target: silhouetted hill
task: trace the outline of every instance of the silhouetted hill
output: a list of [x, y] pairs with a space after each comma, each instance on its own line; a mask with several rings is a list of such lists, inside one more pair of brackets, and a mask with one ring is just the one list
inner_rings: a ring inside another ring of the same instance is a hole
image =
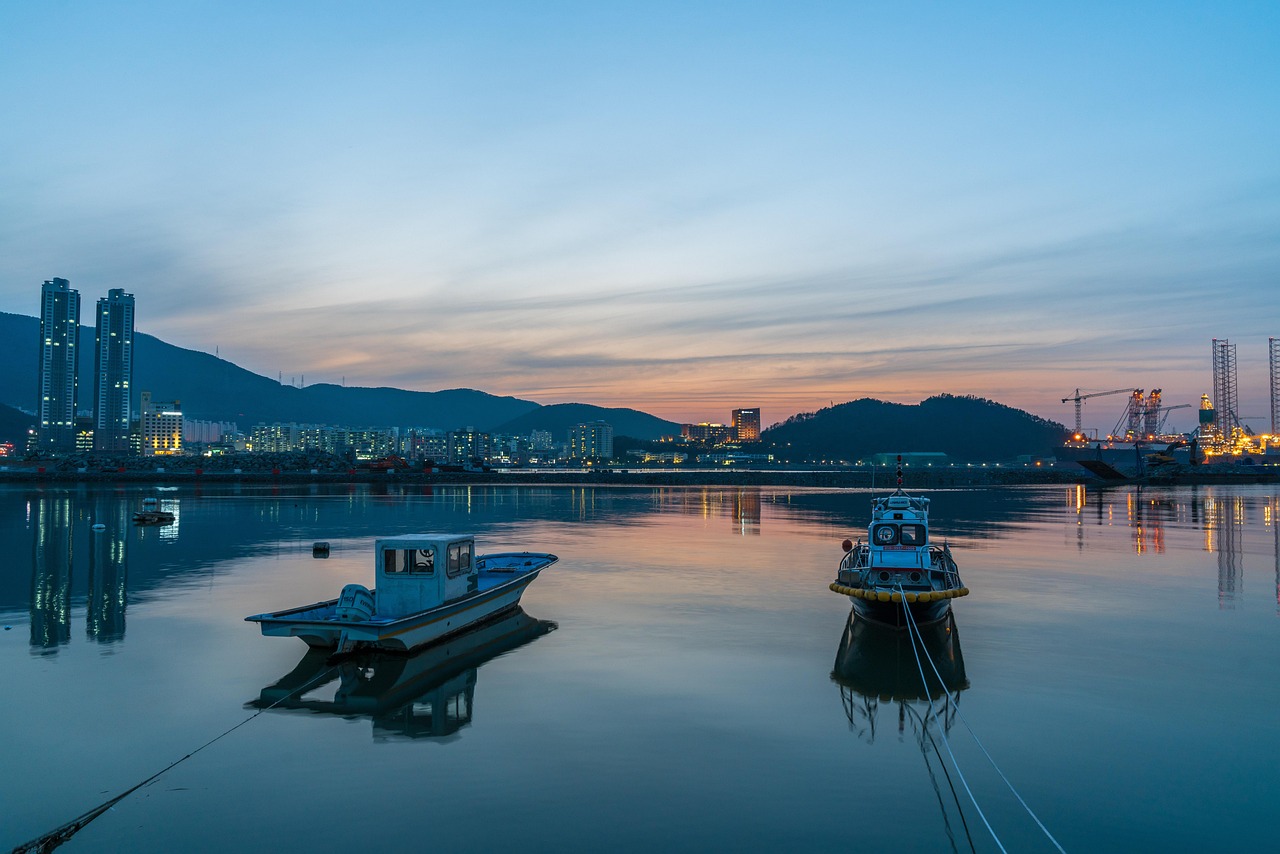
[[[237, 422], [243, 431], [260, 422], [328, 423], [355, 426], [415, 426], [451, 429], [468, 425], [485, 431], [540, 407], [534, 402], [467, 389], [421, 392], [387, 388], [362, 388], [319, 384], [298, 389], [256, 374], [206, 353], [180, 348], [140, 332], [135, 337], [135, 389], [151, 391], [157, 400], [180, 400], [187, 418]], [[33, 317], [0, 312], [0, 355], [7, 369], [0, 373], [0, 403], [34, 409], [36, 396], [39, 320]], [[81, 410], [92, 408], [92, 386], [83, 379], [92, 376], [94, 328], [81, 325]]]
[[11, 406], [0, 404], [0, 442], [12, 442], [20, 454], [25, 448], [26, 437], [29, 428], [34, 426], [35, 420], [34, 416], [29, 416]]
[[637, 410], [626, 408], [605, 408], [587, 404], [572, 403], [542, 406], [503, 424], [496, 428], [496, 432], [514, 435], [526, 435], [534, 430], [545, 430], [551, 432], [553, 439], [558, 442], [566, 440], [569, 428], [577, 424], [598, 420], [606, 422], [612, 426], [615, 436], [627, 436], [639, 439], [651, 440], [679, 433], [679, 425]]
[[876, 453], [943, 452], [958, 461], [999, 460], [1021, 455], [1049, 455], [1060, 447], [1068, 432], [1066, 426], [978, 397], [939, 395], [912, 406], [869, 399], [862, 399], [795, 416], [764, 431], [762, 439], [776, 447], [776, 453], [786, 459], [864, 459]]

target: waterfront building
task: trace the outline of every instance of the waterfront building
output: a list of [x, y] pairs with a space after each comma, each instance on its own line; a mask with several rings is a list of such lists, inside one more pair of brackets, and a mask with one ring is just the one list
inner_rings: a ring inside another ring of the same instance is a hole
[[345, 429], [345, 445], [356, 460], [374, 460], [398, 454], [400, 445], [398, 428], [349, 428]]
[[184, 418], [183, 425], [183, 440], [185, 445], [205, 445], [221, 443], [225, 437], [238, 432], [238, 425], [234, 422], [223, 422], [204, 420], [188, 419]]
[[93, 451], [95, 446], [95, 440], [94, 419], [89, 416], [77, 416], [75, 432], [75, 449], [77, 453], [89, 453]]
[[732, 423], [734, 435], [737, 442], [759, 442], [761, 430], [760, 408], [742, 408], [732, 410]]
[[448, 462], [455, 465], [464, 465], [477, 462], [486, 463], [490, 461], [492, 454], [492, 439], [490, 434], [476, 431], [474, 427], [469, 426], [462, 430], [450, 431], [446, 436], [446, 449]]
[[726, 444], [733, 440], [733, 428], [723, 424], [702, 422], [698, 424], [682, 424], [682, 438], [689, 442], [713, 446]]
[[143, 456], [164, 456], [179, 455], [183, 453], [183, 420], [180, 401], [164, 402], [153, 402], [151, 392], [143, 390], [140, 401], [140, 422], [141, 452]]
[[416, 427], [402, 430], [399, 454], [409, 460], [418, 461], [430, 460], [435, 461], [443, 461], [447, 454], [447, 445], [445, 433], [439, 429]]
[[107, 296], [97, 301], [94, 403], [94, 446], [97, 451], [129, 451], [134, 353], [135, 300], [133, 294], [127, 294], [121, 289], [110, 289]]
[[614, 454], [613, 441], [613, 427], [604, 421], [594, 421], [576, 425], [569, 430], [569, 453], [571, 458], [584, 460], [589, 459], [598, 459], [607, 460], [612, 459]]
[[75, 451], [76, 432], [75, 422], [78, 406], [78, 379], [80, 296], [78, 291], [71, 288], [68, 279], [54, 278], [43, 282], [41, 297], [39, 370], [39, 398], [37, 408], [37, 448], [43, 452], [68, 453]]
[[551, 431], [534, 429], [529, 436], [529, 444], [532, 451], [548, 451], [553, 449], [554, 445], [553, 437]]

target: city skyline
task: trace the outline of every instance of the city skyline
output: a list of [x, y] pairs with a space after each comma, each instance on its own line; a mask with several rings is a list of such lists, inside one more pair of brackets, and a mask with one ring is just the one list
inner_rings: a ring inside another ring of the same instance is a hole
[[1267, 414], [1267, 338], [1280, 334], [1280, 224], [1276, 36], [1280, 11], [1266, 5], [1211, 9], [1188, 4], [1059, 10], [985, 4], [957, 8], [829, 5], [734, 8], [654, 4], [643, 16], [607, 5], [382, 7], [369, 11], [223, 6], [214, 11], [124, 4], [109, 10], [32, 7], [10, 12], [0, 34], [0, 99], [10, 117], [0, 136], [0, 311], [32, 314], [31, 284], [63, 275], [87, 293], [124, 289], [146, 301], [148, 334], [222, 357], [263, 376], [424, 390], [466, 387], [538, 401], [630, 406], [678, 422], [699, 422], [751, 400], [775, 420], [865, 396], [911, 404], [937, 393], [974, 394], [1069, 424], [1073, 389], [1162, 388], [1168, 404], [1193, 402], [1211, 389], [1210, 340], [1227, 339], [1239, 347], [1240, 416], [1248, 423]]

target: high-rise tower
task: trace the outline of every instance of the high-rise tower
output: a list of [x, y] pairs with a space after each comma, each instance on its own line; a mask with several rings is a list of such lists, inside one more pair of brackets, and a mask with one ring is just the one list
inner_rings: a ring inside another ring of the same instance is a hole
[[760, 408], [741, 408], [732, 410], [732, 425], [734, 429], [734, 439], [739, 442], [756, 442], [760, 440]]
[[131, 414], [135, 301], [133, 295], [124, 293], [123, 289], [110, 289], [107, 297], [98, 299], [97, 305], [94, 404], [94, 446], [97, 451], [128, 451]]
[[75, 421], [78, 403], [78, 368], [80, 301], [79, 291], [71, 288], [67, 279], [55, 278], [44, 282], [42, 288], [39, 362], [38, 447], [44, 451], [75, 452]]

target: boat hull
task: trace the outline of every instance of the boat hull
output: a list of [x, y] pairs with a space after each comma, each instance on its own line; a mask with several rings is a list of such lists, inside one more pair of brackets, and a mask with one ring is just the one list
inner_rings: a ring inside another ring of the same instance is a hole
[[908, 625], [905, 609], [909, 609], [912, 622], [919, 626], [935, 623], [947, 617], [951, 610], [951, 601], [947, 599], [925, 602], [906, 603], [902, 602], [884, 602], [850, 596], [854, 611], [859, 616], [869, 621], [899, 629], [905, 629]]
[[541, 571], [537, 569], [520, 574], [494, 586], [458, 600], [397, 619], [387, 620], [350, 621], [331, 618], [311, 619], [302, 615], [334, 610], [338, 600], [272, 614], [259, 614], [246, 619], [259, 623], [264, 636], [298, 637], [312, 647], [329, 650], [359, 648], [404, 652], [428, 645], [471, 628], [517, 606], [525, 589]]

